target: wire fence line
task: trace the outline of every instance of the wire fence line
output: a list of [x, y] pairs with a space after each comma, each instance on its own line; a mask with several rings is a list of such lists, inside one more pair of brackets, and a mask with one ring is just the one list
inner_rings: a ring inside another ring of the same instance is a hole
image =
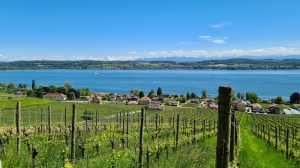
[[[83, 111], [77, 116], [76, 120], [79, 126], [86, 123], [84, 122], [88, 122], [88, 126], [93, 126], [96, 122], [101, 123], [118, 122], [118, 118], [127, 118], [127, 117], [133, 120], [134, 116], [135, 113], [139, 113], [139, 111], [128, 112], [128, 116], [126, 111], [126, 113], [125, 117], [123, 113], [119, 113], [109, 116], [102, 117], [98, 116], [97, 118], [95, 110], [90, 109], [92, 110], [87, 110]], [[28, 126], [38, 124], [47, 124], [49, 120], [49, 113], [48, 109], [39, 109], [35, 110], [22, 110], [21, 112], [20, 123], [21, 121], [21, 126]], [[72, 115], [70, 109], [69, 111], [61, 110], [51, 111], [51, 124], [54, 125], [65, 125], [63, 124], [70, 125], [71, 123]], [[0, 125], [5, 125], [9, 126], [17, 124], [16, 123], [16, 110], [4, 110], [0, 109]], [[136, 118], [138, 117], [137, 115]]]

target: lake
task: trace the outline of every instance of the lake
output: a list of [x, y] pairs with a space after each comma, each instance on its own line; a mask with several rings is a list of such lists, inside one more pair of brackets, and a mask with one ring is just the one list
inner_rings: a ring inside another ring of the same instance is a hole
[[236, 96], [237, 91], [246, 94], [246, 92], [255, 92], [260, 98], [267, 99], [275, 98], [279, 95], [283, 96], [285, 100], [289, 100], [289, 96], [294, 92], [299, 92], [298, 87], [300, 84], [300, 70], [16, 70], [12, 71], [0, 71], [0, 83], [7, 83], [14, 82], [17, 87], [19, 83], [26, 83], [29, 88], [33, 79], [38, 87], [39, 84], [50, 85], [63, 86], [64, 82], [68, 81], [72, 83], [75, 89], [84, 88], [89, 87], [93, 92], [124, 93], [129, 93], [131, 89], [137, 89], [142, 90], [146, 94], [148, 94], [152, 88], [156, 92], [158, 87], [162, 87], [163, 93], [170, 94], [182, 94], [186, 95], [187, 92], [194, 93], [201, 95], [202, 90], [204, 90], [213, 97], [218, 95], [218, 86], [232, 86]]

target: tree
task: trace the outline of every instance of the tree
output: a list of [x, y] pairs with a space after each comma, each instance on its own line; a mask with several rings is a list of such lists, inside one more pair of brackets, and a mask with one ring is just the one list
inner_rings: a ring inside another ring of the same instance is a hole
[[202, 98], [206, 98], [207, 97], [206, 90], [202, 90]]
[[62, 86], [63, 87], [58, 87], [57, 89], [57, 93], [61, 93], [65, 95], [67, 95], [68, 91], [68, 89], [66, 87]]
[[75, 98], [75, 93], [73, 92], [69, 92], [67, 95], [68, 99], [70, 100], [74, 100]]
[[241, 99], [241, 94], [243, 93], [239, 92], [237, 94], [237, 98], [240, 99]]
[[34, 97], [34, 93], [32, 89], [28, 89], [26, 93], [27, 97]]
[[50, 93], [51, 92], [49, 87], [43, 87], [44, 92], [46, 93]]
[[193, 99], [197, 97], [195, 93], [191, 93], [191, 98]]
[[275, 103], [278, 104], [282, 104], [283, 102], [283, 97], [279, 95], [279, 97], [278, 95], [276, 99], [275, 97]]
[[57, 93], [58, 87], [54, 85], [50, 85], [49, 88], [51, 93]]
[[44, 90], [43, 87], [39, 87], [35, 89], [34, 92], [35, 96], [39, 98], [42, 98], [44, 94]]
[[8, 89], [15, 89], [15, 85], [14, 82], [10, 82], [7, 86]]
[[160, 96], [162, 95], [162, 90], [160, 86], [157, 90], [157, 95]]
[[23, 85], [20, 83], [19, 82], [18, 88], [23, 88]]
[[298, 92], [294, 92], [290, 97], [290, 102], [291, 104], [295, 103], [299, 103], [300, 95]]
[[258, 101], [258, 97], [256, 93], [254, 92], [247, 92], [246, 95], [246, 100], [250, 101], [252, 103], [257, 103]]
[[154, 96], [155, 92], [154, 89], [151, 89], [151, 90], [148, 95], [149, 98], [153, 93]]
[[191, 99], [191, 94], [188, 92], [187, 91], [186, 98], [187, 100]]
[[35, 90], [36, 88], [35, 80], [32, 80], [32, 90]]
[[27, 88], [27, 84], [23, 84], [22, 88]]
[[144, 92], [142, 91], [139, 92], [139, 96], [140, 98], [144, 97]]
[[70, 82], [66, 81], [65, 83], [64, 81], [64, 86], [68, 89], [69, 89], [73, 88], [73, 84]]
[[80, 93], [76, 90], [73, 88], [72, 88], [68, 90], [68, 93], [72, 92], [76, 95], [75, 96], [77, 100], [80, 96]]
[[186, 103], [187, 99], [184, 95], [181, 99], [181, 103]]
[[0, 83], [0, 90], [5, 90], [7, 87], [6, 83]]

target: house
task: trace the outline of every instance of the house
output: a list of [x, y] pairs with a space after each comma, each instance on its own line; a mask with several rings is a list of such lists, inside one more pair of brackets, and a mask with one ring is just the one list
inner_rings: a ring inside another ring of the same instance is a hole
[[136, 101], [130, 101], [126, 104], [131, 105], [137, 105], [139, 103]]
[[246, 111], [246, 108], [247, 104], [244, 100], [238, 99], [232, 102], [232, 108], [235, 110], [242, 111]]
[[218, 109], [218, 105], [214, 104], [209, 104], [207, 107], [210, 109]]
[[252, 112], [262, 112], [262, 108], [260, 104], [256, 103], [252, 105]]
[[160, 104], [160, 102], [149, 102], [148, 107], [149, 110], [163, 110], [163, 108]]
[[143, 97], [142, 98], [138, 100], [139, 104], [149, 104], [151, 100], [149, 97], [145, 96]]
[[20, 91], [13, 93], [18, 96], [23, 96], [25, 94], [23, 92]]
[[163, 101], [163, 97], [155, 97], [150, 100], [154, 101]]
[[170, 101], [169, 100], [168, 105], [173, 106], [177, 106], [177, 108], [180, 104], [179, 101]]
[[42, 96], [44, 97], [42, 98], [46, 99], [50, 99], [54, 100], [63, 101], [67, 99], [67, 96], [61, 93], [48, 93]]
[[191, 98], [190, 103], [199, 103], [199, 99], [192, 99]]
[[112, 94], [109, 99], [109, 101], [116, 101], [117, 97], [115, 94]]
[[162, 94], [161, 97], [166, 98], [170, 98], [170, 95], [168, 94]]
[[211, 105], [215, 105], [215, 100], [210, 98], [206, 98], [205, 100], [204, 98], [203, 104], [207, 105], [205, 106]]
[[300, 104], [293, 104], [292, 108], [296, 110], [299, 110], [300, 108]]
[[265, 112], [272, 114], [281, 114], [280, 107], [279, 109], [278, 105], [273, 103], [273, 104], [270, 105], [268, 110]]
[[181, 97], [180, 96], [176, 94], [177, 95], [172, 96], [175, 98]]

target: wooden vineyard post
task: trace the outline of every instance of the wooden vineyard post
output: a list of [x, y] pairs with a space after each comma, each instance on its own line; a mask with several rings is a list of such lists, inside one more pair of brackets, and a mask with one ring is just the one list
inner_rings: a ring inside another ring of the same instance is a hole
[[51, 137], [51, 106], [48, 106], [48, 127], [49, 141]]
[[289, 128], [286, 128], [286, 159], [289, 159]]
[[176, 134], [175, 144], [176, 146], [175, 147], [177, 151], [178, 146], [178, 142], [179, 130], [180, 118], [178, 114], [177, 117], [177, 121]]
[[95, 121], [96, 123], [95, 124], [95, 128], [97, 132], [98, 128], [98, 111], [96, 111], [95, 115], [96, 119]]
[[87, 134], [88, 131], [88, 109], [86, 107], [85, 118], [85, 130]]
[[73, 104], [72, 120], [72, 128], [71, 137], [72, 135], [71, 140], [71, 161], [74, 165], [75, 161], [75, 144], [76, 140], [75, 142], [76, 125], [76, 106], [77, 105]]
[[43, 107], [41, 110], [41, 123], [40, 130], [42, 134], [43, 131]]
[[20, 102], [17, 102], [15, 118], [16, 118], [16, 126], [17, 142], [17, 154], [20, 155], [20, 149], [21, 145], [20, 147], [21, 143], [20, 145], [21, 141], [20, 128], [20, 123], [21, 113], [20, 115], [21, 111], [21, 106]]
[[219, 98], [218, 119], [218, 126], [216, 154], [216, 167], [219, 168], [227, 168], [229, 164], [229, 159], [230, 139], [231, 125], [230, 127], [231, 121], [231, 107], [232, 87], [220, 86], [219, 89]]
[[193, 144], [196, 144], [196, 120], [194, 120], [193, 123]]
[[236, 127], [235, 123], [236, 125], [235, 120], [235, 114], [236, 113], [232, 112], [231, 117], [231, 128], [230, 143], [230, 161], [231, 163], [234, 159], [235, 153], [235, 133], [236, 135], [235, 128]]
[[140, 140], [139, 155], [139, 168], [142, 168], [143, 166], [143, 136], [144, 122], [145, 110], [146, 109], [142, 108], [141, 113], [141, 119], [140, 124], [141, 122], [140, 127], [140, 137], [139, 142]]
[[129, 138], [128, 140], [129, 126], [129, 113], [127, 110], [127, 114], [126, 127], [126, 146], [128, 149]]
[[123, 112], [122, 125], [122, 134], [124, 137], [125, 131], [125, 111]]
[[203, 120], [203, 129], [202, 127], [203, 131], [203, 140], [205, 140], [206, 128], [206, 120]]
[[278, 134], [277, 125], [275, 125], [275, 147], [277, 151], [278, 149]]

